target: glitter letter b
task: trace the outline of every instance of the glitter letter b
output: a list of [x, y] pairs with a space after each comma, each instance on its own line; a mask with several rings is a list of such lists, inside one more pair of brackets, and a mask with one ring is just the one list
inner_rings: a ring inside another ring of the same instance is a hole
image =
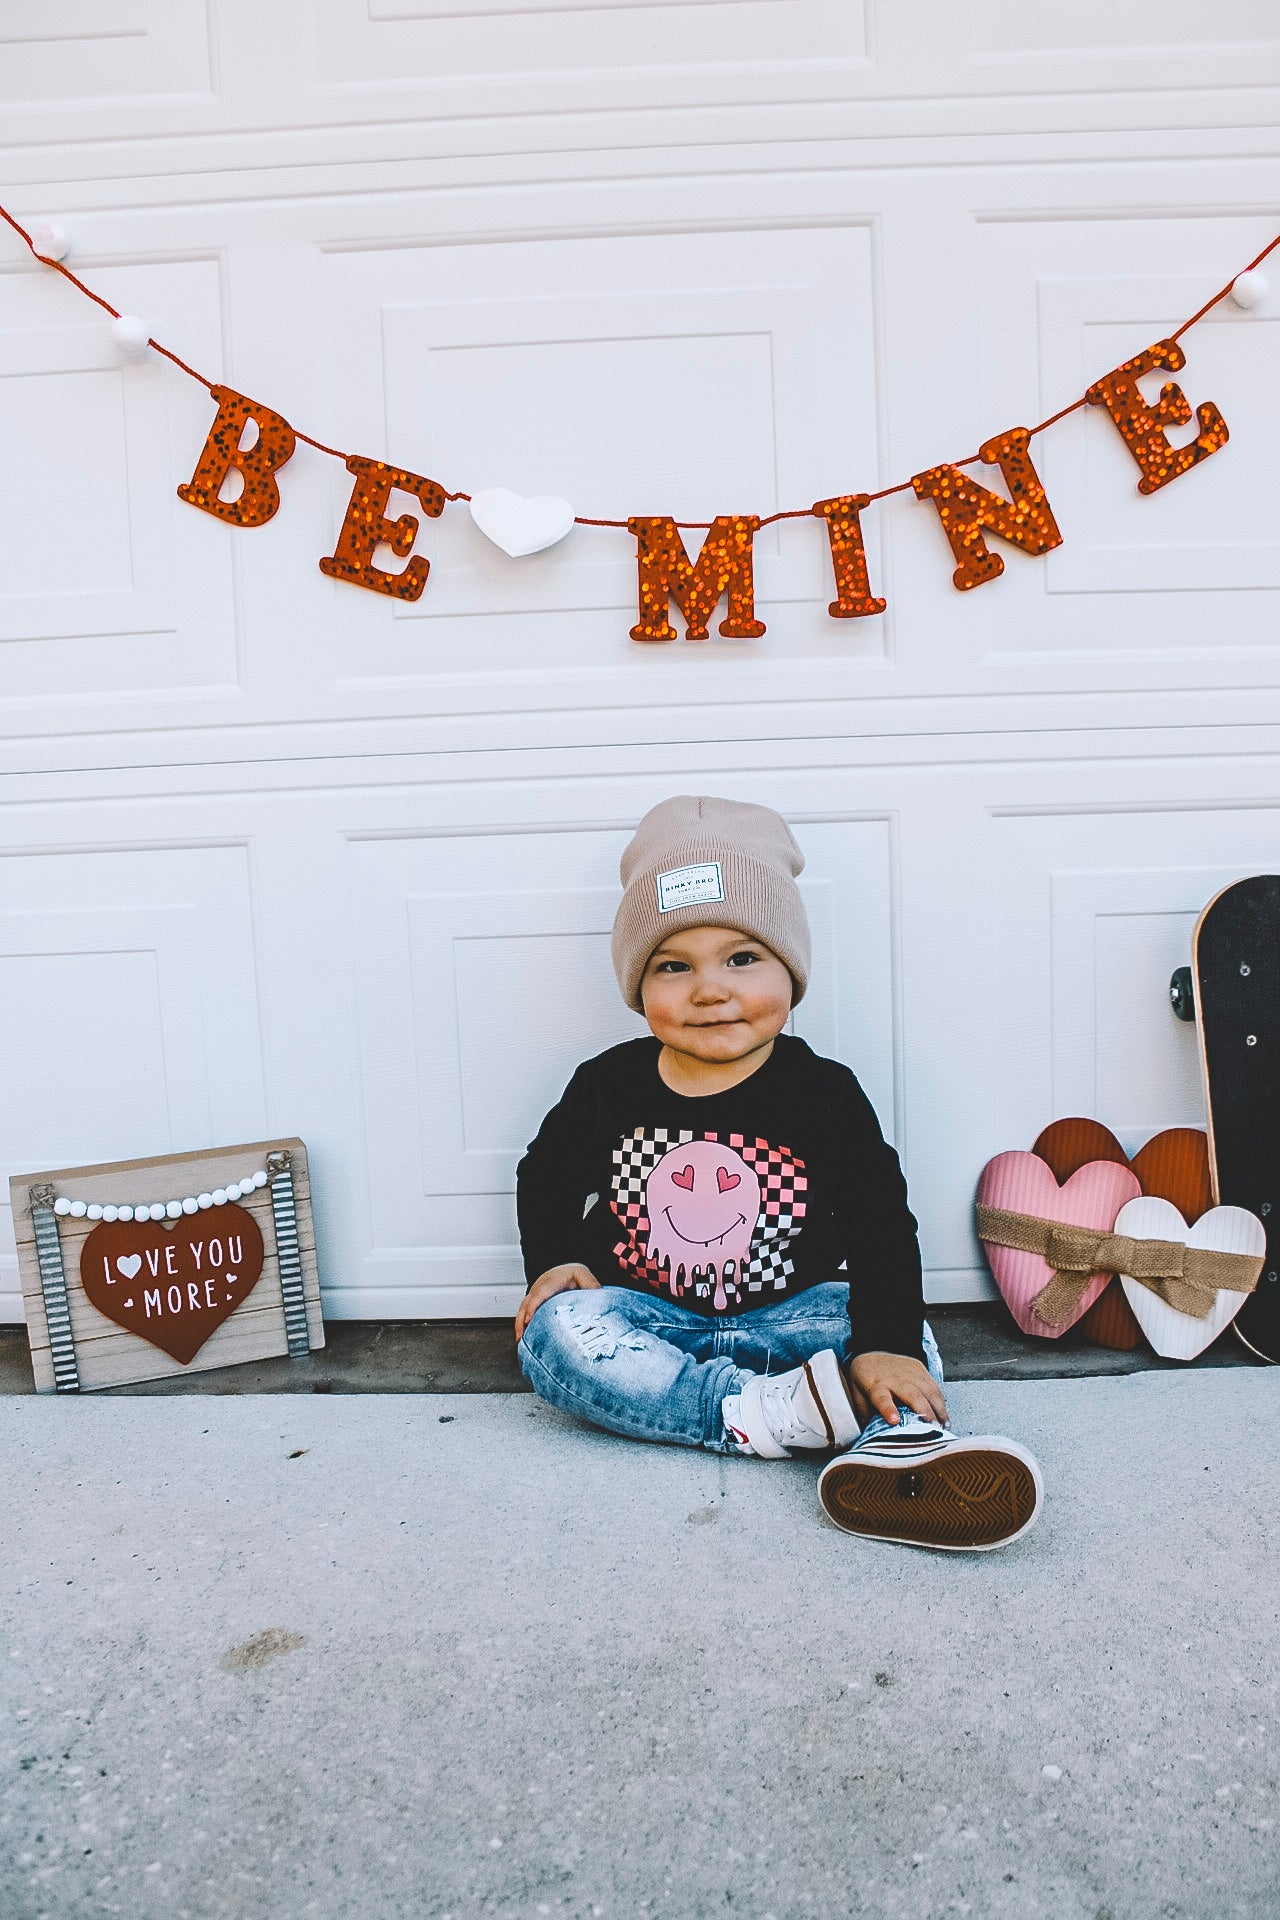
[[[244, 527], [263, 525], [275, 515], [281, 502], [274, 472], [289, 460], [295, 448], [295, 434], [289, 423], [276, 413], [226, 387], [215, 386], [210, 390], [219, 408], [191, 481], [176, 489], [179, 498], [227, 522]], [[219, 498], [221, 488], [232, 470], [240, 472], [243, 490], [232, 501]], [[240, 445], [246, 425], [253, 422], [257, 436], [248, 448]]]

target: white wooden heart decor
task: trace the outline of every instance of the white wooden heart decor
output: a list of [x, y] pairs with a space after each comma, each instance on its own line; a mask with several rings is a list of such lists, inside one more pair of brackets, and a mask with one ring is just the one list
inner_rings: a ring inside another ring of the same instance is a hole
[[[1136, 1240], [1175, 1242], [1211, 1251], [1263, 1258], [1267, 1246], [1262, 1221], [1242, 1208], [1227, 1205], [1211, 1209], [1189, 1227], [1179, 1210], [1167, 1201], [1150, 1195], [1128, 1201], [1115, 1220], [1114, 1233]], [[1130, 1306], [1154, 1352], [1164, 1357], [1188, 1361], [1207, 1348], [1233, 1320], [1249, 1294], [1218, 1289], [1214, 1306], [1203, 1320], [1176, 1310], [1147, 1287], [1122, 1272], [1121, 1283]]]
[[523, 557], [555, 545], [571, 531], [575, 521], [574, 507], [570, 501], [558, 496], [524, 497], [507, 488], [489, 488], [473, 494], [470, 501], [470, 513], [475, 524], [488, 539], [511, 557]]

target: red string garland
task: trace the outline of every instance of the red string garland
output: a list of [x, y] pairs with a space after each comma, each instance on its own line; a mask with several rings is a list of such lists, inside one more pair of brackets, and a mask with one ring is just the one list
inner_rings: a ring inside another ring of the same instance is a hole
[[[575, 524], [629, 530], [637, 539], [640, 613], [631, 637], [641, 642], [674, 640], [668, 609], [673, 600], [685, 619], [687, 639], [705, 639], [716, 603], [727, 594], [729, 607], [718, 631], [728, 637], [757, 637], [766, 632], [753, 603], [752, 542], [757, 529], [784, 520], [818, 516], [826, 522], [837, 595], [828, 612], [837, 619], [883, 613], [886, 603], [870, 591], [859, 515], [872, 503], [906, 491], [933, 502], [957, 562], [953, 584], [964, 590], [1001, 575], [1004, 562], [985, 544], [987, 531], [1031, 554], [1044, 554], [1062, 539], [1028, 451], [1030, 439], [1087, 404], [1104, 407], [1140, 468], [1139, 492], [1151, 494], [1217, 451], [1229, 438], [1226, 422], [1212, 401], [1196, 407], [1197, 440], [1180, 449], [1169, 445], [1166, 428], [1191, 424], [1193, 411], [1177, 383], [1167, 383], [1155, 403], [1147, 403], [1136, 383], [1145, 373], [1182, 370], [1186, 357], [1176, 342], [1229, 294], [1240, 274], [1255, 270], [1280, 244], [1279, 234], [1171, 335], [1093, 383], [1084, 394], [1031, 428], [1014, 428], [985, 442], [977, 454], [932, 468], [874, 492], [847, 495], [767, 515], [720, 516], [709, 522], [678, 522], [668, 516], [634, 516], [625, 520], [575, 516]], [[420, 523], [411, 513], [389, 521], [384, 513], [393, 488], [413, 493], [428, 516], [438, 518], [447, 502], [471, 498], [409, 471], [337, 449], [293, 428], [279, 414], [211, 381], [153, 338], [148, 345], [209, 391], [219, 407], [191, 481], [176, 490], [185, 501], [238, 526], [261, 526], [275, 514], [280, 502], [275, 472], [289, 460], [297, 440], [344, 462], [356, 480], [334, 553], [318, 562], [326, 575], [405, 600], [420, 598], [430, 563], [418, 556], [396, 575], [372, 566], [374, 548], [386, 543], [399, 558], [409, 555]], [[17, 219], [1, 205], [0, 214], [35, 256], [116, 319], [119, 311], [59, 261], [42, 254]], [[966, 477], [962, 470], [980, 463], [999, 466], [1011, 496], [1008, 500]], [[681, 527], [707, 533], [696, 561], [691, 561], [680, 537]], [[243, 487], [234, 501], [221, 498], [221, 489], [234, 469]], [[251, 421], [257, 435], [248, 447], [240, 444]]]

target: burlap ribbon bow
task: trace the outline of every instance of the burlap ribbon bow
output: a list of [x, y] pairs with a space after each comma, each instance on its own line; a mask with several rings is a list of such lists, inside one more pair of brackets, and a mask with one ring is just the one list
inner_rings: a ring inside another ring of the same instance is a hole
[[1054, 1270], [1053, 1277], [1032, 1302], [1032, 1310], [1047, 1326], [1062, 1327], [1069, 1323], [1092, 1276], [1100, 1271], [1119, 1272], [1138, 1281], [1176, 1311], [1204, 1320], [1212, 1310], [1218, 1290], [1252, 1292], [1263, 1267], [1265, 1255], [1234, 1254], [1167, 1241], [1135, 1239], [1125, 1235], [1062, 1223], [980, 1204], [977, 1208], [977, 1234], [985, 1242], [1042, 1256]]

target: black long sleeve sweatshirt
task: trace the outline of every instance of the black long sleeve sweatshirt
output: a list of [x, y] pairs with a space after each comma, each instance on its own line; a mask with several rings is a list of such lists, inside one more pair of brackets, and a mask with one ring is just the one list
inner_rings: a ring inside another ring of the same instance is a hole
[[528, 1283], [556, 1265], [580, 1262], [601, 1282], [660, 1294], [706, 1316], [731, 1315], [771, 1304], [821, 1282], [847, 1281], [854, 1354], [879, 1349], [920, 1356], [923, 1304], [917, 1228], [896, 1153], [884, 1140], [873, 1108], [849, 1068], [814, 1054], [804, 1041], [783, 1034], [765, 1064], [742, 1083], [722, 1093], [690, 1098], [668, 1089], [658, 1071], [659, 1042], [650, 1036], [616, 1046], [579, 1067], [518, 1166], [516, 1207]]

